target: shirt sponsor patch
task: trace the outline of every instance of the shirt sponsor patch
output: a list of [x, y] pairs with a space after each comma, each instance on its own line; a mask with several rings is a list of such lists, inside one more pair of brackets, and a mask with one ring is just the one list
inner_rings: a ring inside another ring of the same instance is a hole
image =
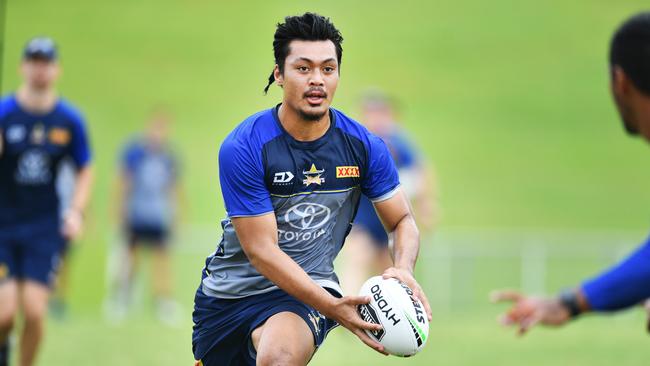
[[273, 184], [276, 185], [284, 185], [288, 184], [293, 180], [294, 176], [293, 172], [287, 171], [285, 172], [278, 172], [274, 174]]
[[337, 166], [336, 169], [336, 178], [356, 178], [360, 177], [359, 169], [358, 166]]
[[63, 128], [52, 128], [49, 132], [49, 140], [52, 144], [59, 145], [64, 145], [68, 143], [70, 139], [70, 134], [68, 130]]

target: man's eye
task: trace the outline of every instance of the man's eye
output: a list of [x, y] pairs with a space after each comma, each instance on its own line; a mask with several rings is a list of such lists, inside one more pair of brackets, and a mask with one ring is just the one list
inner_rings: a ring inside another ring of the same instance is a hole
[[334, 68], [330, 66], [328, 66], [324, 68], [324, 70], [325, 72], [330, 73], [334, 71]]
[[306, 72], [309, 71], [309, 68], [305, 66], [299, 66], [298, 69], [298, 71], [302, 72]]

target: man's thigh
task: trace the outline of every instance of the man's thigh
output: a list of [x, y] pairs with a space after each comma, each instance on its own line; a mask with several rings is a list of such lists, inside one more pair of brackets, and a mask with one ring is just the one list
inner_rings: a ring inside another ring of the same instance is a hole
[[[18, 289], [16, 281], [13, 279], [7, 279], [3, 281], [0, 281], [0, 304], [2, 304], [0, 307], [0, 325], [4, 326], [11, 323], [16, 314], [18, 303]], [[1, 338], [0, 342], [2, 342]]]
[[315, 350], [314, 337], [310, 328], [302, 317], [292, 312], [281, 312], [272, 316], [262, 325], [255, 329], [251, 335], [253, 345], [257, 353], [257, 365], [281, 364], [294, 365], [306, 365], [314, 354]]
[[31, 280], [27, 280], [23, 281], [20, 281], [20, 299], [21, 307], [26, 319], [31, 320], [40, 320], [46, 315], [47, 310], [50, 288], [43, 283]]

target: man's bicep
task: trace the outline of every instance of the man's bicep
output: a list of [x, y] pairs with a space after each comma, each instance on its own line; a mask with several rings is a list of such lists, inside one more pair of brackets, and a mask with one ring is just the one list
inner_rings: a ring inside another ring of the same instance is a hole
[[374, 206], [377, 213], [388, 232], [392, 231], [403, 218], [411, 213], [409, 202], [401, 188], [397, 188], [397, 192], [389, 198], [378, 202], [374, 202]]
[[253, 247], [277, 243], [277, 227], [276, 218], [274, 213], [269, 213], [257, 216], [237, 217], [230, 218], [234, 227], [238, 238], [245, 252], [247, 252], [251, 249], [256, 249]]

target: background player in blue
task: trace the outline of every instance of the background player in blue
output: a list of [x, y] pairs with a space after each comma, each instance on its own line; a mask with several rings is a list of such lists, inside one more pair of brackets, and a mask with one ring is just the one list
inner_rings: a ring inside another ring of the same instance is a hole
[[[409, 199], [416, 214], [418, 227], [422, 228], [425, 234], [431, 230], [434, 224], [434, 195], [435, 184], [429, 170], [403, 128], [398, 124], [394, 101], [381, 91], [373, 89], [364, 94], [361, 105], [361, 120], [370, 132], [378, 136], [386, 143], [397, 168], [402, 189]], [[342, 286], [347, 293], [357, 293], [364, 281], [372, 275], [379, 273], [393, 265], [389, 245], [389, 238], [381, 221], [377, 215], [372, 203], [367, 197], [362, 196], [352, 229], [343, 249], [342, 276]]]
[[[588, 312], [611, 312], [631, 307], [650, 297], [650, 238], [644, 244], [620, 263], [597, 276], [584, 282], [575, 288], [563, 291], [557, 297], [551, 298], [526, 296], [515, 291], [500, 291], [493, 294], [493, 301], [514, 301], [514, 305], [502, 318], [503, 324], [518, 326], [521, 335], [536, 324], [555, 326], [563, 325], [580, 314]], [[650, 142], [650, 11], [629, 18], [615, 33], [610, 46], [611, 91], [625, 128], [631, 135], [640, 135]]]
[[[24, 324], [20, 341], [19, 364], [23, 366], [33, 364], [42, 337], [49, 293], [54, 277], [59, 255], [64, 245], [64, 238], [73, 239], [81, 233], [83, 221], [83, 213], [88, 201], [92, 178], [89, 147], [83, 119], [77, 110], [57, 96], [54, 86], [60, 72], [55, 44], [49, 38], [34, 38], [26, 45], [20, 69], [24, 81], [16, 93], [3, 98], [0, 103], [0, 305], [0, 344], [5, 343], [14, 324], [19, 308], [24, 316]], [[66, 157], [71, 157], [77, 168], [74, 197], [67, 211], [62, 216], [59, 212], [59, 201], [55, 186], [58, 164]]]
[[177, 219], [176, 211], [179, 200], [178, 162], [168, 140], [172, 115], [161, 106], [152, 110], [145, 132], [127, 143], [122, 154], [121, 159], [116, 202], [119, 207], [116, 212], [128, 245], [116, 283], [116, 288], [113, 295], [114, 317], [118, 319], [124, 315], [130, 303], [133, 278], [143, 249], [152, 249], [152, 282], [157, 316], [163, 323], [172, 325], [178, 322], [178, 307], [172, 296], [172, 281], [171, 260], [169, 250], [170, 238]]
[[419, 234], [406, 197], [400, 188], [396, 170], [385, 144], [359, 124], [330, 106], [339, 81], [342, 50], [340, 33], [327, 18], [308, 12], [301, 16], [287, 17], [276, 29], [273, 45], [276, 65], [268, 83], [276, 82], [283, 90], [282, 104], [250, 116], [230, 133], [222, 144], [219, 155], [220, 181], [228, 218], [222, 221], [223, 237], [216, 251], [207, 258], [200, 286], [195, 296], [193, 350], [197, 364], [210, 365], [248, 364], [269, 365], [305, 365], [333, 326], [341, 324], [377, 351], [383, 352], [383, 347], [368, 337], [362, 329], [379, 329], [380, 326], [364, 322], [357, 313], [357, 304], [369, 302], [368, 298], [342, 295], [333, 267], [333, 262], [349, 232], [360, 195], [365, 194], [373, 201], [380, 216], [395, 237], [395, 264], [384, 275], [399, 278], [408, 284], [423, 302], [430, 317], [430, 308], [422, 290], [413, 275], [419, 244]]

